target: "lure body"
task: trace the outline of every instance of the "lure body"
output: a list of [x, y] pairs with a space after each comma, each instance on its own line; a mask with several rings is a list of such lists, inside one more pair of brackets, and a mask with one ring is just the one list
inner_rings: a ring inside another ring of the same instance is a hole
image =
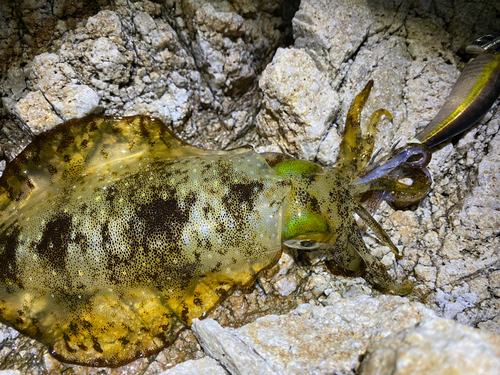
[[371, 213], [375, 212], [381, 200], [386, 200], [395, 208], [403, 208], [418, 202], [430, 189], [432, 179], [426, 168], [431, 158], [431, 149], [436, 146], [469, 129], [488, 112], [500, 94], [500, 35], [486, 35], [479, 38], [465, 49], [471, 53], [478, 54], [465, 68], [454, 85], [443, 106], [433, 120], [405, 146], [394, 150], [364, 170], [355, 183], [365, 183], [371, 180], [385, 176], [395, 179], [411, 178], [418, 194], [412, 194], [413, 198], [404, 193], [397, 191], [373, 192], [365, 197], [366, 205]]
[[429, 148], [433, 147], [457, 135], [473, 126], [479, 119], [485, 115], [500, 95], [500, 35], [494, 35], [488, 34], [477, 39], [466, 47], [466, 51], [478, 55], [465, 67], [451, 91], [443, 106], [435, 117], [415, 138]]
[[359, 197], [372, 190], [415, 192], [415, 188], [409, 187], [385, 176], [365, 183], [351, 183], [365, 167], [373, 148], [375, 127], [382, 115], [390, 115], [383, 109], [372, 114], [365, 136], [360, 127], [360, 114], [371, 88], [371, 82], [356, 99], [349, 113], [339, 162], [334, 168], [323, 168], [313, 163], [288, 158], [257, 154], [251, 147], [225, 151], [206, 151], [188, 145], [177, 138], [159, 121], [148, 117], [111, 117], [97, 116], [71, 121], [41, 135], [8, 165], [0, 181], [0, 319], [26, 334], [47, 344], [52, 354], [63, 361], [94, 366], [117, 366], [158, 351], [172, 342], [181, 328], [191, 325], [192, 318], [203, 317], [235, 288], [250, 285], [260, 271], [275, 264], [281, 253], [281, 244], [306, 250], [319, 247], [329, 250], [344, 269], [356, 270], [363, 261], [382, 288], [403, 295], [411, 290], [411, 283], [399, 284], [388, 275], [384, 266], [368, 252], [353, 216], [356, 212], [393, 251], [397, 250], [383, 230], [359, 204]]
[[480, 54], [469, 63], [459, 77], [445, 103], [436, 116], [416, 138], [428, 147], [431, 148], [441, 143], [466, 130], [475, 124], [480, 118], [486, 114], [500, 94], [500, 54], [495, 54], [486, 52]]

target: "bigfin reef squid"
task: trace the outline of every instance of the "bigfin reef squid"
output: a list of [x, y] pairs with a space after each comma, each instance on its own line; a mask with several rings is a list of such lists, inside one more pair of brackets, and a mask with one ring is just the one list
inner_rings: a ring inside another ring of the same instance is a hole
[[[361, 129], [361, 113], [373, 85], [371, 80], [353, 102], [348, 112], [338, 162], [332, 168], [274, 153], [257, 154], [251, 146], [225, 151], [203, 150], [189, 145], [178, 138], [158, 119], [145, 116], [120, 117], [92, 116], [66, 122], [40, 135], [14, 160], [8, 164], [0, 180], [0, 319], [21, 332], [46, 344], [51, 354], [64, 362], [93, 366], [118, 366], [159, 351], [172, 343], [181, 330], [216, 307], [234, 288], [251, 286], [259, 272], [276, 264], [284, 245], [301, 250], [326, 249], [345, 270], [357, 271], [364, 263], [378, 286], [388, 292], [404, 295], [413, 290], [411, 281], [399, 282], [389, 275], [384, 265], [369, 252], [356, 221], [356, 215], [368, 226], [379, 240], [399, 256], [398, 250], [384, 230], [372, 217], [374, 202], [383, 199], [403, 205], [420, 200], [430, 187], [430, 177], [425, 167], [430, 159], [429, 148], [471, 125], [492, 105], [499, 92], [500, 57], [487, 48], [466, 68], [436, 119], [417, 137], [419, 144], [412, 143], [371, 164], [377, 124], [383, 116], [392, 117], [385, 109], [376, 110]], [[399, 181], [406, 176], [412, 179], [412, 186]], [[365, 208], [363, 201], [371, 202], [372, 208]]]

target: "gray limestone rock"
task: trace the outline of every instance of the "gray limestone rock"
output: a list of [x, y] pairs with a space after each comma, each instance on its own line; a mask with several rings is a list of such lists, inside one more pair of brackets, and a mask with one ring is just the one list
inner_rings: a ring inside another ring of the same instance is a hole
[[171, 369], [160, 373], [159, 375], [203, 375], [207, 374], [220, 375], [226, 375], [229, 373], [214, 360], [208, 357], [204, 357], [204, 358], [196, 360], [189, 360], [175, 366]]
[[[157, 116], [175, 129], [182, 138], [196, 144], [212, 147], [224, 147], [247, 133], [256, 115], [261, 97], [256, 83], [260, 74], [285, 34], [280, 30], [282, 20], [279, 16], [280, 1], [257, 4], [220, 1], [209, 3], [192, 0], [170, 1], [162, 6], [148, 1], [127, 4], [120, 2], [72, 25], [60, 26], [62, 34], [52, 42], [52, 52], [36, 54], [24, 68], [20, 69], [20, 61], [13, 60], [1, 85], [7, 118], [10, 123], [20, 122], [32, 128], [34, 135], [57, 124], [56, 117], [63, 121], [95, 112], [113, 115], [147, 114]], [[41, 107], [40, 93], [47, 102], [43, 107], [41, 116], [29, 108], [33, 106]], [[21, 71], [25, 79], [24, 87], [16, 78]], [[9, 159], [19, 152], [18, 148], [8, 152]], [[50, 119], [43, 124], [42, 118]]]
[[427, 318], [414, 327], [391, 335], [377, 342], [370, 346], [358, 372], [361, 375], [381, 375], [385, 374], [402, 375], [432, 375], [436, 374], [449, 375], [456, 374], [467, 375], [482, 374], [495, 375], [500, 374], [500, 336], [496, 335], [460, 324], [451, 320], [439, 318]]
[[268, 315], [238, 329], [222, 328], [214, 320], [208, 319], [195, 322], [192, 327], [206, 353], [219, 361], [234, 374], [254, 373], [259, 374], [303, 374], [307, 373], [322, 374], [349, 374], [359, 366], [360, 360], [369, 345], [401, 329], [412, 327], [426, 317], [434, 317], [436, 313], [419, 303], [411, 302], [405, 298], [384, 295], [375, 298], [362, 295], [356, 297], [342, 298], [337, 295], [337, 299], [327, 306], [302, 305], [287, 315]]
[[[339, 106], [338, 95], [329, 85], [325, 84], [327, 77], [322, 71], [318, 69], [314, 61], [306, 51], [299, 49], [292, 48], [288, 49], [278, 49], [273, 60], [264, 71], [259, 83], [260, 87], [264, 93], [263, 105], [266, 110], [261, 110], [257, 119], [257, 130], [262, 137], [278, 145], [282, 152], [301, 157], [309, 160], [314, 159], [320, 144], [326, 135]], [[340, 137], [336, 137], [337, 147], [340, 142]]]
[[224, 329], [213, 319], [200, 320], [196, 319], [193, 322], [192, 329], [202, 346], [206, 354], [216, 359], [228, 369], [231, 374], [240, 375], [256, 375], [260, 374], [265, 375], [274, 375], [278, 374], [272, 368], [258, 353], [256, 353], [249, 347], [238, 337], [232, 333], [230, 329]]

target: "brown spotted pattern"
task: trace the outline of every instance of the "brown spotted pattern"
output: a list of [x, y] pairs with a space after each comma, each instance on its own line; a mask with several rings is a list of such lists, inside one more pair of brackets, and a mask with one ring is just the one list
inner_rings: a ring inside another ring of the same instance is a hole
[[94, 366], [117, 366], [160, 350], [173, 341], [182, 328], [190, 325], [193, 318], [203, 317], [236, 287], [250, 285], [260, 271], [273, 265], [280, 255], [282, 238], [286, 245], [306, 250], [313, 246], [328, 249], [343, 268], [355, 271], [364, 263], [382, 288], [404, 295], [411, 290], [411, 282], [399, 283], [388, 274], [385, 266], [368, 251], [354, 217], [354, 212], [371, 228], [379, 239], [397, 253], [397, 249], [380, 226], [361, 205], [359, 200], [367, 191], [407, 191], [412, 188], [386, 176], [361, 184], [353, 182], [364, 169], [372, 153], [376, 126], [385, 110], [377, 110], [369, 120], [364, 133], [361, 129], [360, 114], [371, 88], [371, 82], [356, 98], [348, 114], [339, 160], [336, 166], [324, 169], [314, 164], [271, 153], [260, 155], [248, 147], [227, 151], [206, 151], [188, 145], [176, 138], [160, 121], [147, 117], [90, 117], [65, 123], [38, 137], [5, 169], [0, 185], [0, 320], [47, 344], [52, 354], [63, 361]]
[[276, 176], [260, 155], [246, 148], [225, 152], [205, 151], [189, 146], [175, 138], [158, 120], [139, 116], [127, 118], [91, 117], [64, 124], [38, 138], [8, 167], [0, 181], [1, 222], [0, 227], [0, 318], [17, 329], [47, 344], [54, 356], [68, 362], [98, 366], [115, 366], [158, 351], [173, 341], [179, 330], [217, 305], [235, 286], [252, 284], [257, 273], [277, 260], [281, 247], [281, 206], [289, 187]]

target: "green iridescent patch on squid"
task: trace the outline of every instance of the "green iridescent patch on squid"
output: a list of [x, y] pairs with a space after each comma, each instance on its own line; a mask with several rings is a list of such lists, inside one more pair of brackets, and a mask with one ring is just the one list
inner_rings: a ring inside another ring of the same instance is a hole
[[278, 164], [274, 167], [274, 171], [280, 176], [301, 175], [319, 173], [323, 170], [320, 166], [314, 163], [302, 160], [297, 160], [293, 159], [295, 160], [290, 160], [284, 161]]
[[[347, 137], [342, 144], [339, 164], [331, 168], [322, 168], [313, 163], [274, 154], [260, 155], [248, 147], [225, 151], [211, 151], [195, 148], [178, 139], [158, 120], [144, 116], [122, 117], [92, 116], [62, 124], [36, 138], [5, 170], [0, 183], [0, 319], [24, 333], [45, 343], [55, 357], [67, 362], [93, 366], [117, 366], [158, 351], [171, 343], [181, 329], [191, 324], [192, 319], [205, 316], [235, 288], [251, 285], [262, 270], [275, 264], [281, 254], [281, 244], [306, 250], [319, 247], [329, 250], [342, 267], [353, 269], [364, 261], [382, 288], [401, 295], [410, 292], [411, 283], [400, 284], [388, 275], [385, 268], [366, 248], [353, 214], [359, 214], [383, 241], [397, 251], [387, 235], [360, 205], [359, 191], [382, 190], [395, 186], [387, 178], [375, 183], [352, 185], [353, 180], [366, 163], [354, 155], [372, 155], [375, 123], [370, 120], [370, 134], [364, 136], [357, 117], [350, 113], [346, 126]], [[355, 100], [353, 110], [359, 112], [370, 90], [370, 86]]]
[[309, 212], [303, 214], [285, 218], [286, 225], [283, 226], [282, 235], [282, 240], [288, 240], [293, 238], [297, 239], [306, 238], [310, 240], [313, 236], [318, 241], [325, 240], [325, 237], [329, 237], [329, 229], [326, 218], [320, 213]]

